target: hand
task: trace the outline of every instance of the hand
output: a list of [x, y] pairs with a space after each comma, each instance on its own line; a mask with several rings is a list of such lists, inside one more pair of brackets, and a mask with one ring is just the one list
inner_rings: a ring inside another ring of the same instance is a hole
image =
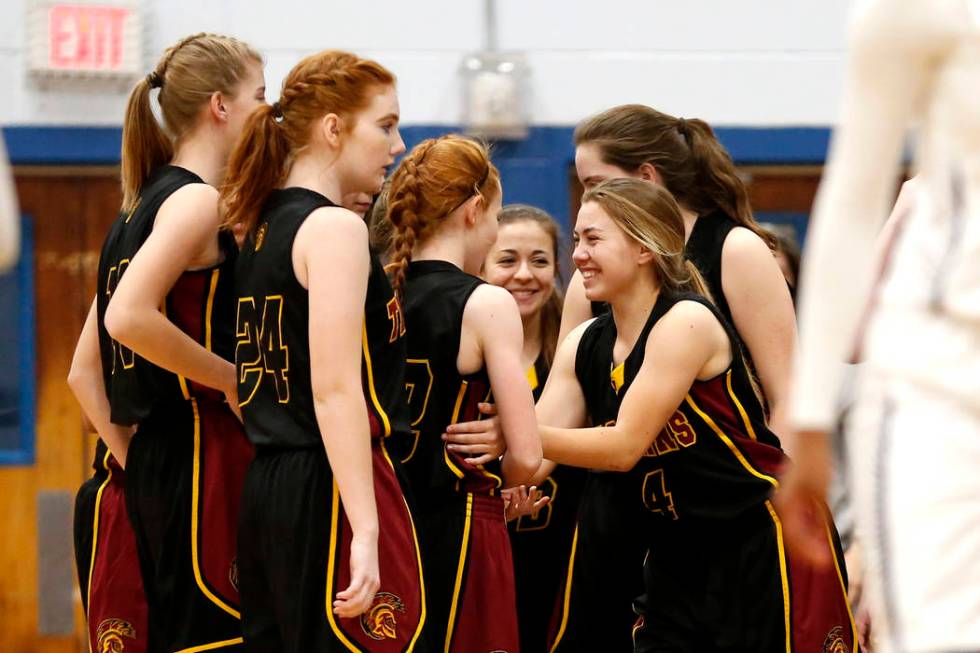
[[544, 496], [542, 492], [532, 485], [529, 489], [523, 485], [502, 490], [501, 495], [505, 502], [505, 519], [509, 522], [520, 517], [528, 515], [537, 518], [538, 511], [550, 502], [550, 497]]
[[377, 535], [369, 536], [359, 536], [355, 533], [351, 543], [350, 558], [350, 573], [351, 581], [349, 586], [336, 594], [336, 599], [333, 604], [334, 613], [343, 618], [352, 618], [360, 615], [370, 607], [380, 586]]
[[825, 511], [827, 492], [831, 470], [831, 460], [829, 438], [824, 431], [802, 431], [795, 438], [795, 461], [781, 480], [780, 487], [775, 496], [776, 510], [782, 522], [784, 535], [789, 550], [803, 560], [819, 567], [830, 566], [832, 552], [827, 535]]
[[478, 406], [480, 413], [490, 418], [481, 420], [454, 424], [447, 427], [447, 432], [442, 435], [442, 439], [447, 442], [447, 449], [467, 456], [465, 460], [474, 465], [482, 465], [500, 458], [506, 450], [506, 444], [499, 426], [499, 420], [496, 416], [496, 407], [492, 404], [481, 402]]
[[848, 580], [848, 599], [851, 604], [852, 608], [855, 612], [859, 611], [862, 606], [864, 577], [863, 558], [861, 546], [858, 541], [853, 541], [850, 547], [845, 551], [844, 556]]

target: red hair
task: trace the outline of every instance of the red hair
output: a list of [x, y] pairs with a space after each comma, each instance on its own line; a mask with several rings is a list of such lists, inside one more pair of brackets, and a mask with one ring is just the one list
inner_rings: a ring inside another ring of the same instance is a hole
[[313, 123], [328, 113], [334, 113], [342, 117], [354, 114], [369, 104], [370, 90], [395, 84], [395, 76], [378, 63], [344, 51], [324, 51], [305, 58], [294, 67], [284, 81], [279, 101], [275, 105], [259, 107], [249, 118], [244, 130], [230, 157], [225, 183], [221, 191], [221, 198], [226, 211], [225, 227], [239, 225], [243, 232], [250, 235], [254, 232], [261, 208], [269, 194], [283, 182], [288, 172], [290, 160], [296, 151], [308, 145]]

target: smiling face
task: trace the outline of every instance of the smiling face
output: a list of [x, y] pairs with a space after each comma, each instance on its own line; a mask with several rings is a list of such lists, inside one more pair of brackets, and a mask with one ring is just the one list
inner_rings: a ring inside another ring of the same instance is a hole
[[578, 214], [573, 236], [575, 243], [573, 259], [582, 275], [586, 296], [591, 301], [611, 301], [620, 291], [628, 286], [636, 279], [638, 268], [644, 262], [643, 247], [623, 231], [598, 203], [590, 201], [583, 204]]
[[514, 297], [517, 302], [522, 318], [526, 320], [538, 314], [551, 295], [555, 287], [556, 267], [552, 238], [540, 225], [533, 221], [525, 219], [507, 223], [499, 227], [497, 239], [486, 260], [485, 267], [485, 278], [489, 283], [506, 288]]
[[359, 192], [375, 195], [382, 189], [388, 167], [406, 148], [398, 129], [399, 115], [399, 105], [395, 86], [379, 87], [370, 98], [368, 104], [349, 119], [354, 121], [349, 133], [344, 136], [342, 155], [346, 163], [346, 187], [352, 192]]

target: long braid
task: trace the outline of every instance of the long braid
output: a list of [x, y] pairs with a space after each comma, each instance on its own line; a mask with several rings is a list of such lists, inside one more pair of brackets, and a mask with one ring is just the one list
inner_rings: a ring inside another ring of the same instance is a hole
[[419, 211], [421, 188], [418, 165], [435, 141], [421, 145], [402, 161], [392, 178], [387, 217], [394, 227], [393, 250], [390, 262], [386, 269], [389, 273], [394, 290], [400, 296], [407, 269], [411, 260], [411, 254], [422, 227]]

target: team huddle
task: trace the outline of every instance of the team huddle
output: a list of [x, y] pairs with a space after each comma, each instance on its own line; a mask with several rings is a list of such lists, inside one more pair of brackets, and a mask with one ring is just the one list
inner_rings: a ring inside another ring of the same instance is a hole
[[[576, 171], [586, 191], [573, 225], [575, 274], [561, 297], [559, 226], [545, 211], [525, 205], [502, 206], [501, 176], [484, 144], [452, 133], [404, 150], [395, 77], [379, 63], [346, 52], [325, 51], [304, 58], [286, 76], [278, 102], [266, 104], [261, 57], [252, 47], [231, 37], [199, 33], [175, 44], [131, 94], [123, 128], [123, 207], [102, 245], [96, 296], [77, 345], [69, 382], [100, 438], [92, 477], [77, 494], [75, 533], [78, 568], [92, 651], [338, 651], [506, 653], [625, 651], [852, 651], [858, 648], [840, 542], [829, 512], [820, 508], [831, 566], [808, 566], [784, 545], [781, 519], [770, 499], [789, 461], [768, 422], [785, 408], [795, 327], [792, 294], [772, 254], [773, 238], [756, 223], [731, 159], [705, 121], [678, 119], [640, 104], [615, 107], [584, 120], [575, 131]], [[165, 130], [151, 111], [151, 91], [156, 91]]]

